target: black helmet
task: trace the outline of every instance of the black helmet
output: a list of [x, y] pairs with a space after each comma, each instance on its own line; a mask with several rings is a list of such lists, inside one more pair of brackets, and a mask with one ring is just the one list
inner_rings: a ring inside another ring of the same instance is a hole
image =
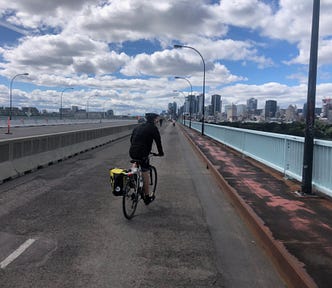
[[146, 112], [145, 117], [148, 123], [149, 122], [154, 122], [157, 117], [158, 119], [159, 115], [155, 113], [147, 113]]

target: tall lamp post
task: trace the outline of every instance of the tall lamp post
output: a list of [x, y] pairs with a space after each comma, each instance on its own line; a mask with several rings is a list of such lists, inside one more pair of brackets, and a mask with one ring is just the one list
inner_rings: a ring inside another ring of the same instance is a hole
[[14, 79], [19, 76], [26, 76], [30, 74], [28, 73], [19, 73], [21, 74], [17, 74], [13, 77], [12, 78], [10, 82], [9, 96], [10, 106], [9, 114], [8, 127], [6, 134], [11, 134], [10, 129], [10, 122], [12, 118], [12, 87]]
[[190, 46], [182, 45], [174, 45], [175, 50], [176, 49], [183, 48], [188, 48], [193, 50], [200, 55], [201, 59], [202, 59], [204, 71], [203, 76], [203, 89], [202, 108], [202, 123], [201, 134], [204, 135], [204, 128], [205, 110], [205, 70], [206, 72], [205, 66], [205, 62], [203, 57], [200, 52], [196, 49]]
[[61, 93], [60, 108], [60, 120], [62, 120], [62, 105], [63, 101], [62, 103], [63, 95], [63, 94], [65, 90], [73, 89], [75, 89], [71, 87], [67, 87], [63, 89]]
[[26, 76], [30, 74], [28, 73], [19, 73], [21, 74], [17, 74], [11, 79], [10, 86], [10, 105], [9, 118], [11, 121], [12, 117], [12, 87], [14, 79], [19, 76]]
[[190, 94], [190, 102], [189, 106], [190, 104], [189, 111], [190, 116], [189, 123], [189, 128], [191, 128], [192, 111], [192, 85], [190, 81], [186, 77], [176, 76], [173, 78], [178, 79], [182, 79], [188, 82], [190, 86], [191, 93]]

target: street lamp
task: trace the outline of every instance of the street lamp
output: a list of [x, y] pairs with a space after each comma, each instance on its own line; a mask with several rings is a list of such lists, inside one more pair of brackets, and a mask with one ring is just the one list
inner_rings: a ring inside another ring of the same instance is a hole
[[12, 87], [14, 79], [19, 76], [26, 76], [30, 74], [28, 73], [19, 73], [21, 74], [17, 74], [11, 79], [10, 83], [9, 96], [10, 105], [9, 116], [7, 130], [6, 134], [11, 134], [10, 129], [10, 122], [12, 118]]
[[60, 109], [60, 120], [62, 120], [62, 100], [63, 94], [65, 90], [73, 89], [75, 89], [71, 87], [67, 87], [63, 89], [61, 93]]
[[190, 116], [189, 121], [189, 128], [191, 128], [192, 111], [192, 85], [190, 81], [186, 77], [176, 76], [173, 78], [178, 79], [182, 79], [188, 82], [190, 86], [191, 91], [190, 95], [189, 106], [190, 104], [189, 111]]
[[10, 86], [10, 105], [9, 118], [11, 121], [12, 117], [12, 85], [15, 78], [19, 76], [26, 76], [30, 74], [28, 73], [19, 73], [21, 74], [17, 74], [11, 79]]
[[200, 55], [201, 59], [202, 59], [204, 71], [203, 78], [203, 89], [202, 108], [202, 123], [201, 134], [204, 135], [204, 128], [205, 110], [205, 75], [205, 62], [203, 57], [200, 52], [196, 49], [190, 46], [182, 45], [174, 45], [175, 50], [176, 49], [183, 48], [188, 48], [193, 50]]

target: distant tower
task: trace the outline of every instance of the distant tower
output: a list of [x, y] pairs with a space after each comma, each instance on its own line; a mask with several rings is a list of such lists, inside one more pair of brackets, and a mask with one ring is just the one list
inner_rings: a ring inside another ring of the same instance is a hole
[[168, 112], [171, 117], [173, 118], [171, 119], [176, 119], [177, 107], [177, 103], [175, 102], [171, 103], [169, 103], [168, 106]]
[[266, 119], [275, 117], [277, 109], [277, 101], [273, 100], [267, 100], [265, 103], [265, 117]]
[[231, 122], [236, 121], [237, 119], [237, 109], [236, 105], [233, 104], [225, 106], [225, 108], [227, 116], [227, 120]]
[[202, 115], [203, 108], [202, 110], [203, 104], [203, 95], [201, 94], [197, 96], [196, 99], [197, 103], [197, 107], [195, 111], [200, 115]]
[[217, 113], [221, 113], [221, 107], [222, 105], [221, 100], [221, 96], [217, 94], [213, 94], [215, 95], [212, 95], [211, 100], [211, 113], [212, 115], [216, 115]]
[[322, 100], [323, 104], [322, 107], [322, 111], [323, 117], [327, 117], [329, 113], [329, 110], [332, 110], [332, 98], [326, 98]]
[[251, 98], [247, 100], [247, 110], [250, 115], [255, 114], [257, 109], [257, 99], [253, 98]]

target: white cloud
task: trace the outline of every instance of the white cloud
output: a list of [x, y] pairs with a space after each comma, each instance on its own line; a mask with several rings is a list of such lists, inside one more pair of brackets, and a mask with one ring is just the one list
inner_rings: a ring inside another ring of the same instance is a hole
[[[97, 1], [93, 0], [61, 0], [57, 1], [33, 0], [20, 0], [12, 1], [0, 0], [0, 25], [23, 34], [18, 43], [14, 42], [11, 47], [0, 47], [0, 55], [3, 59], [0, 63], [0, 75], [9, 78], [19, 72], [29, 72], [29, 81], [36, 85], [52, 87], [93, 87], [101, 93], [106, 88], [118, 97], [110, 102], [120, 108], [123, 104], [141, 109], [146, 105], [157, 103], [160, 107], [167, 103], [170, 91], [187, 89], [186, 84], [171, 78], [176, 75], [189, 77], [198, 93], [202, 84], [202, 61], [198, 54], [188, 49], [176, 50], [170, 48], [175, 42], [195, 47], [203, 55], [206, 65], [206, 83], [208, 92], [218, 91], [228, 99], [242, 100], [248, 97], [258, 97], [262, 101], [267, 97], [277, 97], [280, 103], [305, 101], [306, 73], [302, 67], [307, 68], [309, 58], [312, 4], [311, 0], [292, 0], [270, 1], [248, 0], [223, 0], [215, 4], [202, 0], [170, 0], [166, 1], [130, 0]], [[241, 75], [241, 69], [232, 67], [232, 63], [244, 64], [250, 63], [262, 70], [287, 63], [290, 68], [294, 66], [301, 67], [296, 71], [292, 70], [288, 79], [298, 79], [299, 86], [289, 86], [279, 83], [270, 83], [259, 85], [246, 84], [251, 74]], [[332, 0], [321, 0], [321, 10], [319, 56], [319, 63], [321, 67], [332, 64], [332, 44], [330, 28], [332, 24]], [[280, 63], [280, 57], [273, 57], [267, 54], [271, 39], [286, 41], [295, 47], [293, 54], [282, 57], [289, 62]], [[134, 55], [124, 49], [125, 42], [130, 40], [132, 45], [141, 40], [147, 40], [162, 47], [162, 51], [151, 50]], [[36, 89], [29, 93], [20, 93], [35, 103], [57, 103], [57, 93]], [[67, 93], [72, 103], [82, 103], [87, 95], [84, 91], [79, 92]], [[326, 85], [319, 93], [332, 94], [331, 86]], [[6, 103], [5, 93], [0, 90], [1, 104]], [[91, 103], [99, 103], [103, 101], [97, 97]], [[232, 32], [235, 39], [229, 38]], [[109, 47], [116, 47], [115, 52]], [[325, 76], [331, 75], [326, 71]]]
[[161, 3], [146, 1], [138, 1], [132, 0], [122, 1], [113, 1], [102, 7], [86, 6], [80, 15], [68, 24], [67, 29], [70, 31], [79, 31], [89, 36], [94, 39], [102, 39], [111, 42], [135, 41], [141, 39], [161, 39], [162, 41], [176, 39], [181, 39], [181, 41], [187, 41], [197, 36], [210, 37], [224, 36], [227, 30], [224, 24], [220, 21], [216, 21], [208, 6], [204, 4], [204, 1], [196, 1], [194, 6], [190, 0], [174, 1], [165, 1]]
[[223, 0], [220, 4], [212, 9], [216, 14], [216, 18], [220, 17], [221, 21], [230, 25], [249, 28], [250, 29], [255, 29], [263, 27], [267, 24], [268, 19], [272, 16], [272, 11], [271, 7], [261, 1], [255, 0]]
[[7, 62], [0, 64], [0, 68], [4, 69], [4, 74], [11, 75], [15, 74], [14, 70], [19, 71], [28, 69], [31, 76], [30, 79], [41, 85], [46, 85], [53, 86], [58, 83], [52, 82], [43, 82], [41, 78], [47, 74], [67, 78], [69, 75], [92, 74], [96, 75], [113, 73], [125, 64], [130, 58], [123, 53], [118, 54], [113, 51], [109, 51], [107, 43], [92, 40], [83, 35], [65, 36], [61, 35], [47, 35], [35, 37], [30, 36], [23, 39], [18, 47], [1, 51]]

